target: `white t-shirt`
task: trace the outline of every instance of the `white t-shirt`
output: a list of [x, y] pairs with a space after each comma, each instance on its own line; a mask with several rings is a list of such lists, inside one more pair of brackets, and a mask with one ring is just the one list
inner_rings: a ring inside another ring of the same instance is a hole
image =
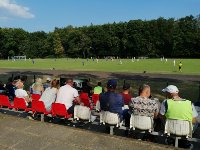
[[68, 109], [72, 106], [74, 98], [78, 97], [79, 95], [78, 96], [78, 91], [74, 88], [69, 85], [65, 85], [61, 87], [58, 92], [56, 102], [57, 103], [65, 104], [66, 108], [67, 109]]
[[[18, 98], [23, 98], [26, 99], [24, 98], [28, 96], [28, 95], [26, 91], [22, 89], [16, 89], [15, 92], [15, 96]], [[27, 106], [28, 104], [25, 100], [26, 104]]]
[[15, 96], [19, 98], [24, 98], [28, 96], [27, 92], [25, 90], [21, 89], [16, 89], [15, 92]]
[[46, 109], [49, 110], [51, 110], [51, 106], [53, 102], [55, 102], [57, 92], [57, 88], [49, 88], [51, 87], [47, 88], [46, 89], [42, 94], [41, 99], [40, 97], [40, 101], [43, 101]]

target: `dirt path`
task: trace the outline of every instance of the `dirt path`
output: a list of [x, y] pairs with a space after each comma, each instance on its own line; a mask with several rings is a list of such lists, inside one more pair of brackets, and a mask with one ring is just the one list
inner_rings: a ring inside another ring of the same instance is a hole
[[109, 72], [92, 72], [88, 71], [88, 72], [73, 71], [67, 72], [69, 71], [57, 70], [27, 70], [9, 69], [0, 69], [0, 74], [11, 74], [18, 75], [16, 74], [33, 75], [44, 75], [57, 76], [62, 77], [60, 76], [67, 77], [72, 77], [91, 78], [101, 79], [110, 78], [120, 79], [135, 80], [140, 80], [144, 79], [155, 80], [163, 80], [174, 81], [172, 80], [181, 81], [200, 81], [200, 75], [191, 75], [173, 74], [158, 74], [140, 73], [127, 73]]

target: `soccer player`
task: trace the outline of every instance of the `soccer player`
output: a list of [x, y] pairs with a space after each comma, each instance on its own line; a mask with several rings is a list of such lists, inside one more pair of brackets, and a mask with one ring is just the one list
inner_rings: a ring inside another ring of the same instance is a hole
[[174, 68], [176, 66], [176, 62], [174, 58], [173, 65], [174, 63]]
[[182, 72], [182, 63], [180, 62], [178, 66], [179, 66], [179, 72]]

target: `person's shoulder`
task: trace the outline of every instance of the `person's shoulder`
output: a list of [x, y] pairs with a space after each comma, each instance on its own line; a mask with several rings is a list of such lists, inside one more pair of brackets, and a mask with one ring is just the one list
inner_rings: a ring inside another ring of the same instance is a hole
[[44, 92], [51, 92], [56, 90], [56, 88], [52, 87], [53, 88], [49, 87], [47, 88], [46, 88]]
[[123, 97], [124, 96], [120, 93], [115, 93], [115, 96], [118, 98], [122, 99]]
[[25, 90], [22, 89], [17, 89], [14, 91], [21, 92]]
[[23, 93], [27, 93], [26, 90], [22, 89], [17, 89], [16, 92]]
[[64, 85], [59, 88], [60, 89], [62, 90], [67, 88], [69, 86], [66, 85]]
[[47, 87], [46, 90], [55, 89], [57, 88], [54, 87]]
[[124, 96], [126, 95], [122, 92], [118, 94], [120, 94], [120, 95]]
[[17, 89], [16, 88], [15, 93], [20, 91], [18, 90], [20, 89]]
[[99, 95], [100, 97], [105, 96], [107, 92], [103, 93], [100, 93]]
[[157, 101], [154, 99], [149, 99], [149, 102], [153, 104], [157, 104]]
[[20, 89], [25, 93], [27, 93], [27, 91], [23, 89]]
[[141, 100], [141, 97], [137, 96], [138, 97], [132, 97], [131, 100], [133, 101], [137, 101]]
[[69, 88], [72, 90], [70, 91], [77, 92], [79, 91], [75, 88], [73, 87]]
[[164, 99], [162, 102], [163, 104], [167, 102], [169, 99]]

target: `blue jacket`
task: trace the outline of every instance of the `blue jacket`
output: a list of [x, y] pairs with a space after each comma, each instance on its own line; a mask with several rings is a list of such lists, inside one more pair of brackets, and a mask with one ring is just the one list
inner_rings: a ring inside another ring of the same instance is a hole
[[120, 94], [115, 93], [110, 91], [108, 91], [108, 92], [100, 94], [100, 104], [101, 110], [108, 111], [114, 113], [118, 113], [121, 119], [123, 111], [122, 108], [124, 105], [124, 100], [122, 95]]

